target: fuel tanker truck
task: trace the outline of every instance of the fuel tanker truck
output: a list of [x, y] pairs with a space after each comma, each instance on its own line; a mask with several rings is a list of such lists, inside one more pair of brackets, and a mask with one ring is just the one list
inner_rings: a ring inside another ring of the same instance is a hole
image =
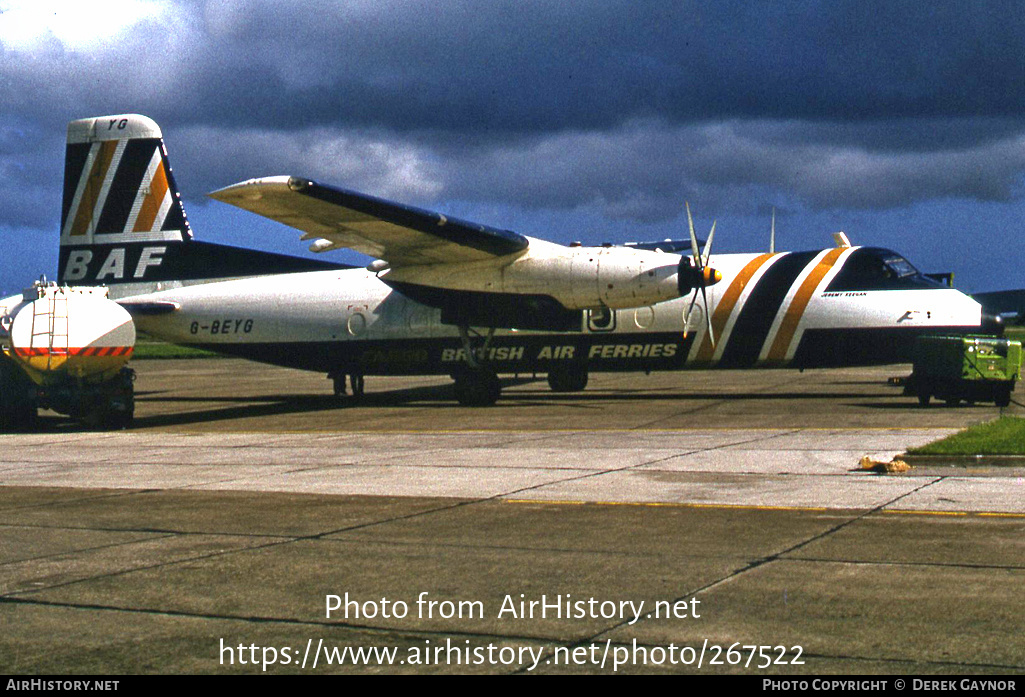
[[133, 371], [125, 366], [133, 353], [136, 334], [133, 322], [127, 311], [109, 298], [104, 287], [66, 287], [42, 280], [20, 294], [0, 301], [0, 432], [25, 431], [34, 428], [38, 409], [50, 409], [80, 420], [91, 428], [109, 430], [125, 428], [131, 423], [134, 411]]

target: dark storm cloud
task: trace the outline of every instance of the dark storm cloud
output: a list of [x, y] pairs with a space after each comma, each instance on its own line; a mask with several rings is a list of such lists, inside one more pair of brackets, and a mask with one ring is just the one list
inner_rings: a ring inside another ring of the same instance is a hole
[[[379, 0], [372, 2], [274, 2], [183, 4], [167, 19], [143, 22], [101, 53], [80, 54], [50, 45], [19, 68], [2, 70], [21, 88], [34, 87], [68, 106], [94, 106], [119, 95], [179, 121], [290, 128], [342, 123], [352, 126], [482, 133], [532, 133], [557, 130], [604, 130], [638, 118], [659, 117], [671, 123], [727, 118], [774, 118], [826, 120], [970, 116], [1020, 116], [1025, 99], [1025, 14], [1017, 3], [787, 2], [645, 3], [604, 1], [563, 3], [514, 1], [415, 3]], [[26, 107], [36, 100], [31, 92], [19, 92]]]
[[781, 200], [813, 208], [890, 208], [945, 196], [1003, 202], [1020, 194], [1025, 126], [1025, 13], [1018, 3], [790, 2], [647, 3], [602, 1], [565, 3], [514, 1], [416, 3], [370, 0], [358, 2], [168, 4], [169, 11], [138, 23], [106, 44], [76, 49], [51, 38], [30, 49], [2, 47], [0, 67], [0, 170], [5, 224], [51, 225], [58, 198], [64, 125], [74, 117], [123, 112], [144, 112], [161, 122], [185, 193], [190, 199], [243, 178], [290, 172], [429, 206], [437, 200], [488, 201], [554, 209], [593, 207], [614, 220], [658, 221], [678, 216], [684, 199], [702, 200], [706, 208], [749, 212]]
[[244, 12], [209, 9], [200, 22], [219, 49], [194, 54], [214, 91], [205, 93], [212, 117], [239, 118], [236, 111], [216, 110], [217, 96], [241, 71], [246, 119], [278, 127], [290, 117], [296, 126], [338, 122], [395, 129], [519, 133], [570, 129], [603, 130], [637, 118], [658, 117], [673, 123], [722, 118], [855, 119], [1020, 115], [1025, 96], [1025, 14], [1016, 3], [719, 2], [715, 3], [531, 2], [497, 0], [486, 3], [305, 3], [301, 12], [278, 3], [258, 4]]
[[807, 142], [796, 135], [788, 141], [777, 133], [788, 129], [798, 135], [805, 125], [797, 123], [771, 127], [736, 121], [707, 125], [672, 126], [641, 121], [614, 132], [554, 135], [531, 145], [483, 150], [462, 159], [447, 158], [446, 195], [468, 197], [475, 191], [529, 205], [559, 208], [594, 204], [610, 217], [650, 222], [677, 216], [685, 199], [702, 200], [706, 206], [749, 214], [767, 201], [794, 197], [813, 209], [892, 208], [935, 197], [958, 197], [986, 201], [1007, 201], [1021, 191], [1021, 174], [1025, 169], [1025, 135], [1013, 134], [974, 146], [924, 151], [890, 151], [850, 144], [841, 136], [838, 145], [821, 136]]
[[56, 140], [38, 124], [0, 113], [0, 225], [37, 227], [50, 226], [56, 228], [59, 218], [59, 194], [63, 168], [62, 158], [55, 155], [52, 145], [60, 145], [60, 139]]

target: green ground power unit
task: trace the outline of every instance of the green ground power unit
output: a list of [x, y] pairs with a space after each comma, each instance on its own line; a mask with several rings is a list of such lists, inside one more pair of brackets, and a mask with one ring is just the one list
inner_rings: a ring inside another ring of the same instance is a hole
[[977, 402], [994, 402], [999, 406], [1008, 406], [1015, 383], [1020, 375], [1022, 360], [1022, 345], [1020, 341], [990, 336], [925, 336], [917, 338], [913, 353], [913, 372], [905, 382], [904, 394], [917, 396], [921, 405], [928, 405], [932, 396], [942, 400], [954, 407], [963, 400], [970, 404]]

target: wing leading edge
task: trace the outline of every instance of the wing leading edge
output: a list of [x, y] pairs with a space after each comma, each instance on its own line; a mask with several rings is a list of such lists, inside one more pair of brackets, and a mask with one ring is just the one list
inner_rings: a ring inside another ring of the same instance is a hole
[[529, 239], [516, 233], [469, 222], [348, 190], [324, 185], [297, 177], [280, 176], [248, 180], [210, 193], [211, 197], [303, 231], [303, 239], [327, 240], [329, 244], [316, 242], [312, 249], [319, 251], [344, 247], [387, 261], [393, 267], [445, 263], [478, 261], [523, 253], [529, 245]]

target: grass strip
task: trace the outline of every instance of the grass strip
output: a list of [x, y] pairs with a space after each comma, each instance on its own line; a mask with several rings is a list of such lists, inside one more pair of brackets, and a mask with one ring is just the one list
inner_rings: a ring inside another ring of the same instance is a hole
[[186, 346], [182, 346], [153, 341], [144, 341], [135, 343], [132, 360], [164, 359], [222, 358], [222, 355], [202, 349]]
[[908, 450], [910, 455], [1025, 455], [1025, 419], [1013, 417], [1002, 417], [996, 420], [973, 426], [965, 430], [921, 447]]

